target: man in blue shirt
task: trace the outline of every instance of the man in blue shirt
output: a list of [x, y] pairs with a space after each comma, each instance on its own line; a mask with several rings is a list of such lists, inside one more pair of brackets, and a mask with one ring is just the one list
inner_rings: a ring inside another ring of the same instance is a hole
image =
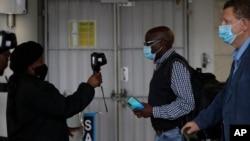
[[189, 128], [186, 133], [190, 134], [214, 125], [222, 120], [224, 131], [224, 141], [230, 141], [230, 125], [250, 125], [250, 103], [250, 93], [249, 95], [250, 87], [250, 47], [250, 0], [228, 0], [224, 5], [221, 25], [219, 27], [219, 37], [226, 43], [236, 48], [235, 49], [232, 55], [233, 59], [234, 59], [230, 73], [225, 86], [216, 97], [212, 103], [207, 109], [202, 111], [194, 120], [185, 124], [182, 128], [182, 134], [184, 131], [184, 129]]

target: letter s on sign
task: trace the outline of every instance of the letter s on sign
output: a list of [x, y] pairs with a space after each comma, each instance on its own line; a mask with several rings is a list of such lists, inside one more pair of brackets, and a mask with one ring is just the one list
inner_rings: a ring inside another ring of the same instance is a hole
[[85, 130], [90, 131], [92, 128], [91, 124], [91, 120], [86, 120], [85, 123]]

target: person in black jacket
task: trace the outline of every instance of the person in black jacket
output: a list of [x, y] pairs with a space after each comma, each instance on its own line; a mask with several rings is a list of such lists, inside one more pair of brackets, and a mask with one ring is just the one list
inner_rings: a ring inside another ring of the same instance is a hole
[[78, 87], [76, 91], [71, 95], [64, 97], [54, 85], [44, 80], [46, 76], [48, 68], [47, 67], [43, 60], [43, 47], [39, 44], [32, 41], [28, 41], [17, 46], [10, 57], [10, 67], [13, 72], [9, 79], [8, 86], [7, 115], [7, 127], [8, 141], [69, 141], [69, 134], [66, 119], [82, 111], [93, 100], [95, 92], [94, 88], [99, 86], [102, 82], [102, 77], [101, 73], [95, 73], [88, 78], [87, 83], [82, 82]]

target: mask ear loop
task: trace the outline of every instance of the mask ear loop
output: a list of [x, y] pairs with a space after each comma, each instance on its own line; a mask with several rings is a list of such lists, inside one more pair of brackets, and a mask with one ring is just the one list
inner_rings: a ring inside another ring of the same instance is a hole
[[[232, 28], [238, 24], [243, 20], [241, 18], [238, 22], [233, 25], [232, 26], [231, 30], [232, 30]], [[237, 34], [235, 34], [236, 37], [243, 33], [243, 31], [241, 31]], [[232, 32], [233, 31], [231, 31], [231, 32]]]
[[[154, 53], [152, 54], [156, 54], [155, 55], [161, 51], [162, 47], [161, 45], [160, 49], [159, 49]], [[160, 41], [161, 43], [161, 40], [160, 40], [156, 42], [149, 46], [152, 48], [152, 46], [156, 44]]]
[[161, 51], [162, 47], [162, 45], [159, 50], [154, 53], [155, 54], [159, 53]]
[[240, 32], [234, 36], [237, 36], [243, 33], [243, 31]]
[[[162, 49], [162, 44], [160, 48], [160, 49], [153, 54], [155, 54], [159, 53]], [[165, 39], [159, 41], [166, 41], [167, 43], [167, 40]]]
[[231, 26], [233, 27], [238, 24], [243, 20], [241, 18], [238, 22]]

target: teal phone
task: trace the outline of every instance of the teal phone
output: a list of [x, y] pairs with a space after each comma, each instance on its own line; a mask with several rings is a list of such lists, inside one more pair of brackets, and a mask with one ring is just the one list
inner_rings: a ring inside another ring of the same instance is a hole
[[144, 109], [144, 105], [137, 99], [134, 97], [133, 96], [129, 97], [129, 99], [127, 101], [127, 105], [133, 110], [140, 110]]

